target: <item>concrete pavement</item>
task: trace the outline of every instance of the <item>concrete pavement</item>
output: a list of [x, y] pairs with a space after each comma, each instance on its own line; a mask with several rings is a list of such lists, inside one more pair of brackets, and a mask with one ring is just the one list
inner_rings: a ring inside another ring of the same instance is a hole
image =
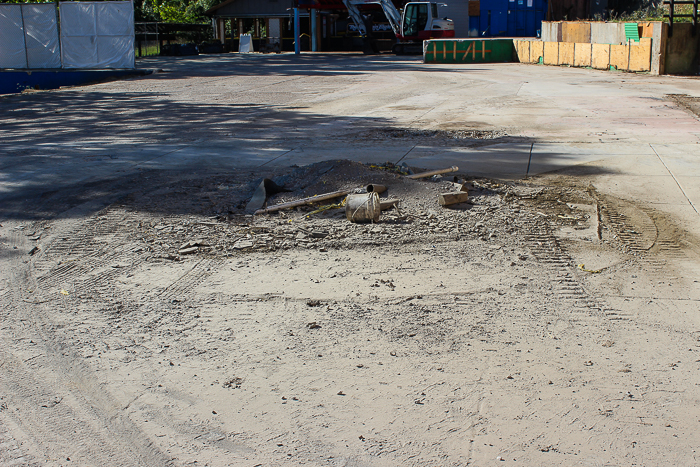
[[[183, 58], [156, 58], [141, 60], [139, 66], [165, 70], [152, 76], [91, 86], [0, 98], [0, 200], [30, 199], [46, 192], [131, 176], [147, 170], [198, 173], [309, 164], [322, 160], [346, 158], [366, 162], [400, 161], [429, 169], [456, 164], [466, 174], [514, 179], [560, 171], [587, 178], [601, 191], [627, 199], [643, 202], [670, 214], [693, 233], [700, 236], [700, 119], [666, 98], [673, 93], [700, 98], [700, 80], [518, 64], [458, 65], [451, 66], [425, 65], [412, 58], [383, 56], [327, 55], [224, 55]], [[475, 145], [427, 138], [373, 138], [372, 132], [389, 128], [505, 131], [509, 136]], [[10, 208], [0, 211], [1, 217], [23, 217]]]

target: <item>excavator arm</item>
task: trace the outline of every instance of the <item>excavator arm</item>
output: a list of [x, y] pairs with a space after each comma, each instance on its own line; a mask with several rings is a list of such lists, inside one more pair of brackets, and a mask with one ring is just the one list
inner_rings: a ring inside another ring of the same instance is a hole
[[379, 4], [380, 3], [384, 11], [385, 15], [389, 21], [391, 25], [393, 31], [396, 36], [401, 36], [401, 15], [394, 5], [391, 0], [380, 0]]
[[391, 26], [394, 33], [397, 37], [401, 35], [401, 15], [394, 5], [391, 0], [343, 0], [343, 2], [346, 6], [350, 16], [356, 25], [362, 37], [367, 37], [368, 33], [362, 16], [358, 8], [360, 5], [377, 4], [381, 6]]

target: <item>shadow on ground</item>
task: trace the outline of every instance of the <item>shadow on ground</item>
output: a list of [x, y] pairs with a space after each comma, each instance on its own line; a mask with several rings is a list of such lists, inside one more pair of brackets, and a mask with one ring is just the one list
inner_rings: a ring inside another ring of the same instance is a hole
[[155, 79], [212, 76], [263, 76], [276, 75], [285, 76], [308, 76], [359, 75], [371, 72], [423, 71], [432, 73], [439, 71], [474, 73], [489, 73], [491, 69], [481, 67], [429, 65], [423, 64], [421, 56], [408, 56], [380, 55], [368, 56], [360, 54], [281, 54], [277, 55], [228, 53], [230, 54], [206, 55], [187, 57], [158, 57], [142, 59], [137, 62], [138, 67], [160, 70]]
[[[141, 195], [180, 180], [221, 176], [234, 178], [238, 198], [248, 198], [260, 178], [284, 167], [335, 159], [347, 159], [379, 163], [388, 161], [396, 163], [408, 154], [406, 161], [414, 167], [433, 168], [434, 164], [459, 165], [465, 175], [500, 173], [514, 178], [526, 176], [529, 152], [536, 140], [524, 138], [504, 142], [498, 138], [476, 148], [484, 140], [442, 141], [433, 138], [395, 137], [368, 140], [367, 134], [382, 134], [394, 126], [391, 120], [381, 117], [334, 117], [279, 105], [218, 103], [174, 100], [165, 92], [106, 92], [99, 87], [11, 96], [0, 99], [0, 219], [50, 219], [59, 216], [79, 216], [130, 195]], [[275, 63], [287, 74], [340, 73], [355, 65], [360, 70], [369, 66], [404, 68], [407, 58], [350, 56], [241, 56], [232, 55], [197, 58], [197, 70], [189, 70], [186, 59], [172, 62], [183, 68], [182, 73], [231, 75], [232, 70], [240, 74], [274, 73]], [[569, 158], [567, 154], [549, 153], [537, 163], [563, 167]], [[166, 209], [186, 214], [190, 208], [184, 204]], [[145, 203], [146, 209], [158, 212], [165, 208]], [[267, 67], [263, 70], [258, 65], [265, 58]], [[324, 67], [315, 66], [321, 60]]]

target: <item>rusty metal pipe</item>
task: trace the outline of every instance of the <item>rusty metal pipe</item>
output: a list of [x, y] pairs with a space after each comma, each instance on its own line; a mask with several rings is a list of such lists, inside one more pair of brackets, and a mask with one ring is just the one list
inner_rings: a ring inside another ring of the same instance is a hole
[[378, 194], [384, 193], [387, 189], [388, 188], [384, 185], [374, 184], [371, 184], [367, 185], [366, 190], [369, 194], [369, 192], [374, 192]]

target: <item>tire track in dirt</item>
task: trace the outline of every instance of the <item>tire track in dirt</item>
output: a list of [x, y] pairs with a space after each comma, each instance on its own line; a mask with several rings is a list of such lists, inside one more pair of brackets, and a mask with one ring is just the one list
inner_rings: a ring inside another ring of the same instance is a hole
[[660, 233], [654, 221], [646, 212], [635, 208], [630, 204], [614, 203], [607, 203], [601, 207], [601, 220], [606, 225], [610, 226], [619, 239], [630, 252], [635, 253], [649, 252], [657, 243]]
[[[135, 426], [124, 412], [121, 404], [103, 389], [103, 385], [69, 343], [68, 336], [63, 337], [64, 327], [49, 320], [47, 305], [33, 304], [21, 298], [30, 290], [36, 289], [37, 279], [31, 273], [31, 264], [25, 264], [27, 256], [17, 255], [10, 260], [9, 293], [3, 297], [2, 304], [6, 314], [0, 333], [3, 378], [0, 382], [0, 388], [10, 410], [5, 412], [22, 432], [34, 441], [41, 452], [33, 453], [47, 459], [69, 458], [81, 465], [115, 465], [119, 466], [170, 465], [170, 459], [153, 446], [150, 440]], [[18, 230], [11, 235], [11, 246], [21, 251], [30, 249], [25, 235]], [[67, 268], [64, 273], [78, 272], [81, 268]], [[10, 444], [14, 438], [11, 434], [5, 437]], [[80, 224], [72, 223], [76, 231], [80, 231]]]
[[[20, 447], [21, 443], [18, 442], [4, 425], [0, 415], [0, 465], [9, 467], [14, 466], [38, 467], [42, 464], [37, 462], [35, 457], [27, 453]], [[7, 410], [7, 404], [4, 402], [0, 404], [0, 411]]]
[[552, 279], [552, 291], [558, 298], [572, 303], [574, 309], [587, 316], [607, 314], [613, 311], [585, 289], [573, 272], [573, 262], [571, 258], [562, 247], [552, 231], [551, 227], [543, 220], [535, 218], [528, 218], [523, 221], [525, 243], [536, 259], [540, 262], [550, 267]]
[[[137, 216], [117, 207], [108, 207], [90, 218], [83, 224], [68, 233], [54, 236], [53, 240], [45, 246], [43, 252], [35, 261], [37, 284], [40, 290], [47, 292], [51, 289], [69, 284], [75, 289], [89, 291], [103, 286], [126, 269], [134, 269], [145, 260], [146, 254], [137, 254], [143, 249], [135, 248], [128, 248], [128, 239], [119, 237], [119, 233], [138, 221]], [[114, 263], [124, 263], [118, 267], [114, 267]], [[111, 268], [105, 269], [110, 264]]]
[[200, 260], [189, 270], [179, 278], [164, 289], [159, 295], [166, 300], [187, 295], [192, 289], [203, 282], [208, 277], [216, 271], [223, 262], [223, 259], [213, 258], [205, 258]]
[[652, 210], [639, 208], [630, 203], [620, 201], [616, 202], [607, 202], [605, 207], [601, 209], [601, 220], [619, 240], [627, 251], [638, 258], [642, 266], [652, 274], [659, 281], [678, 281], [679, 275], [671, 268], [677, 261], [686, 258], [691, 252], [685, 248], [680, 240], [680, 234], [674, 226]]

